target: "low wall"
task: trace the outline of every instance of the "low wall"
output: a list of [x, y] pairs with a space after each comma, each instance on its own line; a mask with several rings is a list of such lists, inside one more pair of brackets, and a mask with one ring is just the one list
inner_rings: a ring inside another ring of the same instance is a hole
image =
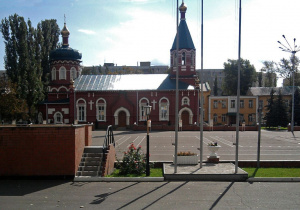
[[[294, 126], [294, 131], [300, 131], [300, 126]], [[288, 128], [288, 131], [291, 131], [291, 126], [289, 124]]]
[[10, 126], [0, 127], [0, 176], [74, 176], [76, 172], [81, 159], [85, 144], [91, 144], [91, 139], [90, 128], [83, 125], [48, 125], [38, 126], [33, 125], [29, 127], [22, 127]]
[[110, 144], [108, 148], [108, 150], [106, 154], [105, 155], [105, 160], [106, 160], [103, 166], [102, 177], [103, 177], [110, 174], [114, 171], [114, 164], [116, 160], [116, 155], [115, 146], [114, 148], [113, 144]]

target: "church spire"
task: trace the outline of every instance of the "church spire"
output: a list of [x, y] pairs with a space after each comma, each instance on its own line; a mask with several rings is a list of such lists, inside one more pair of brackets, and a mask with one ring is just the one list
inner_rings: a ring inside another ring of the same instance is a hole
[[184, 19], [185, 19], [185, 14], [187, 10], [187, 8], [184, 3], [184, 1], [182, 1], [182, 3], [180, 7], [179, 8], [181, 15], [181, 20]]
[[66, 17], [64, 14], [64, 26], [61, 32], [61, 33], [63, 40], [63, 47], [68, 47], [69, 45], [68, 40], [70, 33], [66, 25]]

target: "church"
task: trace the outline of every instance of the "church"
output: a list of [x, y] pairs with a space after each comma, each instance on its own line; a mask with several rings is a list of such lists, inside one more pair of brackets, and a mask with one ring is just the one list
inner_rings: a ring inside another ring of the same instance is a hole
[[[175, 125], [175, 111], [176, 71], [178, 71], [179, 77], [179, 118], [183, 125], [193, 125], [199, 122], [199, 84], [195, 84], [196, 68], [196, 50], [188, 28], [185, 16], [187, 9], [183, 2], [179, 9], [181, 15], [179, 29], [179, 45], [178, 56], [176, 53], [176, 35], [170, 51], [170, 66], [171, 70], [169, 74], [138, 74], [116, 75], [81, 75], [82, 70], [80, 65], [82, 56], [77, 50], [72, 49], [69, 45], [69, 37], [70, 33], [65, 22], [61, 33], [63, 41], [62, 47], [51, 52], [50, 57], [51, 81], [49, 85], [47, 99], [40, 104], [38, 118], [40, 123], [69, 124], [82, 124], [93, 123], [96, 128], [106, 128], [109, 124], [118, 127], [125, 127], [129, 128], [135, 125], [144, 125], [146, 120], [144, 108], [147, 104], [153, 107], [150, 116], [152, 125]], [[203, 91], [204, 93], [204, 113], [208, 108], [208, 98], [210, 94], [210, 86], [205, 82]], [[204, 121], [208, 121], [208, 115], [204, 114]], [[177, 65], [176, 58], [178, 62], [178, 70]]]

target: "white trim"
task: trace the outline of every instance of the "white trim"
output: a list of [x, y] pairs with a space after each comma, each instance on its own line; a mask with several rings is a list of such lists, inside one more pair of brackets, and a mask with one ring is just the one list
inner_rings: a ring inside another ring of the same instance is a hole
[[128, 111], [129, 110], [123, 107], [118, 108], [114, 113], [115, 123], [115, 125], [118, 125], [118, 118], [119, 112], [124, 111], [126, 114], [126, 125], [129, 125], [130, 121], [129, 123], [130, 116], [130, 112]]
[[[186, 105], [190, 106], [190, 99], [186, 96], [182, 98], [182, 102], [181, 105], [184, 106], [182, 105]], [[184, 104], [184, 99], [187, 99], [187, 104]]]
[[188, 111], [189, 113], [189, 124], [193, 124], [193, 113], [191, 109], [187, 107], [182, 108], [179, 112], [179, 120], [182, 120], [181, 117], [183, 111]]
[[[53, 117], [54, 121], [54, 124], [59, 124], [63, 123], [63, 114], [62, 113], [58, 111], [58, 112], [55, 113]], [[60, 119], [61, 117], [60, 121], [57, 121], [57, 115], [60, 115]]]
[[[96, 102], [96, 117], [97, 121], [102, 121], [106, 122], [106, 104], [107, 104], [105, 99], [103, 98], [99, 98]], [[103, 109], [104, 114], [104, 118], [103, 120], [99, 120], [99, 112], [98, 114], [99, 110], [99, 106], [104, 106], [104, 111]], [[99, 101], [103, 101], [105, 103], [99, 103]]]
[[[145, 121], [146, 119], [145, 115], [143, 115], [144, 111], [143, 113], [143, 108], [147, 103], [150, 104], [148, 99], [145, 97], [144, 97], [140, 99], [139, 102], [139, 121]], [[144, 100], [148, 101], [145, 103], [143, 102], [142, 104], [143, 99]]]
[[58, 89], [54, 87], [55, 88], [51, 88], [50, 91], [51, 92], [53, 92], [53, 90], [57, 90], [55, 91], [58, 92]]
[[65, 89], [65, 92], [69, 91], [67, 90], [69, 89], [64, 86], [62, 86], [58, 88], [58, 92], [62, 91], [61, 90], [61, 89]]
[[59, 80], [66, 80], [67, 79], [66, 76], [66, 71], [67, 71], [65, 67], [63, 66], [61, 66], [59, 70]]
[[77, 72], [75, 67], [71, 67], [70, 72], [70, 80], [75, 80], [77, 77]]
[[56, 69], [54, 66], [51, 71], [51, 80], [56, 80]]
[[[169, 108], [170, 104], [168, 98], [164, 97], [162, 97], [159, 101], [159, 121], [169, 121]], [[162, 102], [162, 100], [166, 100], [167, 101], [166, 106], [167, 104], [167, 109], [166, 118], [162, 118], [161, 116], [162, 114], [161, 110], [162, 111], [161, 109], [162, 107], [161, 105], [166, 103]]]
[[[86, 104], [87, 104], [85, 99], [81, 98], [79, 98], [78, 100], [77, 98], [76, 104], [77, 116], [77, 120], [81, 122], [85, 122], [86, 120], [86, 114], [87, 116], [86, 109]], [[83, 112], [84, 110], [84, 119], [79, 120], [79, 115], [80, 117], [79, 112], [79, 104], [81, 108], [82, 107], [84, 108]], [[84, 101], [84, 103], [79, 103], [81, 104], [77, 103], [80, 101]]]

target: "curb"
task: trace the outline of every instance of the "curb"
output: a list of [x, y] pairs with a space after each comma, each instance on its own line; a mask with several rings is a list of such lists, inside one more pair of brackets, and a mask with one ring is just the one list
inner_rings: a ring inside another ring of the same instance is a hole
[[164, 178], [165, 177], [95, 177], [85, 176], [83, 177], [76, 177], [74, 178], [74, 182], [161, 182], [165, 181]]
[[249, 178], [245, 181], [250, 182], [300, 182], [300, 177], [284, 177], [280, 178], [268, 177], [258, 177], [256, 178]]

